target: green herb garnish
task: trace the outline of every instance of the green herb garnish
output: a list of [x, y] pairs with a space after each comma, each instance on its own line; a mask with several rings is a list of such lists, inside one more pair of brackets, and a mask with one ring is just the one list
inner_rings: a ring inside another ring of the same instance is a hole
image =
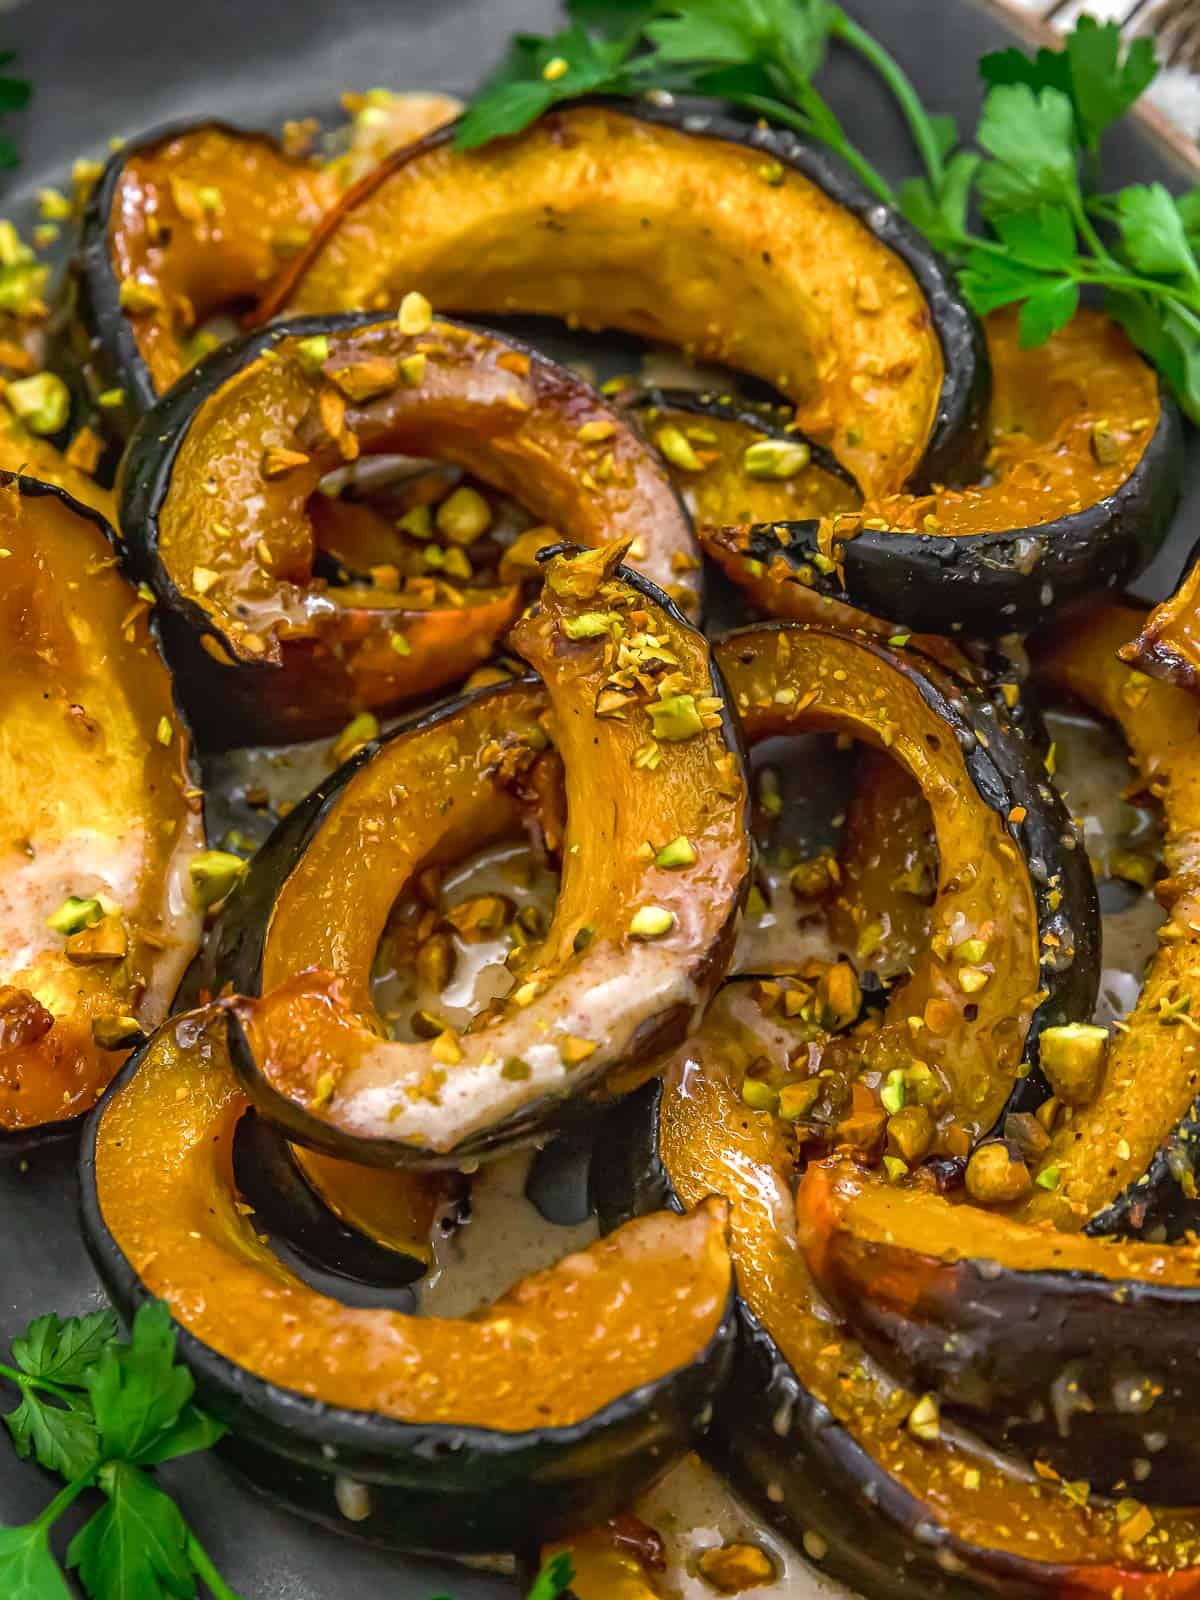
[[[0, 71], [0, 117], [24, 109], [30, 101], [31, 85], [28, 80]], [[8, 169], [19, 165], [19, 151], [14, 139], [0, 133], [0, 168]], [[15, 52], [0, 52], [0, 70], [15, 61]]]
[[69, 1600], [71, 1592], [47, 1538], [52, 1525], [81, 1494], [99, 1491], [104, 1500], [70, 1542], [66, 1560], [90, 1600], [192, 1600], [201, 1582], [215, 1600], [240, 1600], [215, 1569], [172, 1498], [159, 1484], [152, 1469], [167, 1461], [210, 1448], [225, 1429], [190, 1403], [195, 1385], [187, 1369], [175, 1363], [175, 1336], [166, 1306], [154, 1302], [138, 1311], [130, 1341], [123, 1340], [115, 1313], [106, 1310], [63, 1321], [53, 1314], [38, 1318], [12, 1346], [12, 1365], [0, 1364], [0, 1376], [17, 1388], [21, 1402], [3, 1417], [18, 1454], [67, 1480], [37, 1519], [21, 1527], [0, 1527], [0, 1593], [8, 1600]]
[[[524, 128], [556, 103], [586, 93], [636, 95], [655, 89], [721, 98], [828, 147], [883, 201], [897, 206], [961, 269], [961, 289], [981, 316], [1004, 305], [1020, 305], [1020, 339], [1027, 348], [1043, 343], [1074, 315], [1083, 288], [1093, 287], [1142, 353], [1159, 369], [1192, 420], [1200, 420], [1200, 186], [1175, 199], [1163, 185], [1131, 185], [1115, 193], [1099, 192], [1097, 157], [1104, 132], [1133, 106], [1158, 73], [1150, 40], [1123, 42], [1119, 26], [1082, 16], [1059, 50], [1042, 49], [1032, 58], [1014, 48], [983, 57], [979, 68], [989, 89], [974, 137], [965, 140], [952, 118], [926, 108], [907, 74], [880, 42], [827, 0], [565, 0], [569, 26], [554, 36], [518, 35], [498, 69], [486, 80], [457, 127], [457, 144], [468, 149]], [[814, 82], [831, 43], [853, 51], [870, 66], [899, 106], [924, 171], [895, 189], [853, 142]], [[975, 208], [983, 222], [978, 232], [970, 221]]]

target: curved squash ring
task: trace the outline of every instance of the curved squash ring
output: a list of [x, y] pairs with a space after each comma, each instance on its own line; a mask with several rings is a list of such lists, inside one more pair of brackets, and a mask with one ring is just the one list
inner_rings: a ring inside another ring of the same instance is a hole
[[[1089, 868], [1075, 842], [1067, 815], [1030, 749], [1015, 736], [994, 706], [919, 654], [888, 646], [868, 635], [783, 623], [737, 631], [719, 644], [716, 657], [750, 741], [790, 731], [835, 731], [884, 749], [918, 782], [933, 812], [940, 858], [938, 896], [931, 914], [932, 941], [908, 980], [891, 996], [883, 1025], [858, 1044], [852, 1034], [837, 1044], [880, 1073], [924, 1059], [950, 1097], [944, 1132], [953, 1125], [973, 1140], [991, 1127], [1004, 1110], [1038, 1093], [1035, 1080], [1017, 1077], [1022, 1059], [1035, 1059], [1037, 1035], [1045, 1025], [1090, 1016], [1098, 980], [1098, 910]], [[962, 955], [962, 946], [983, 939], [986, 949], [979, 966]], [[1036, 862], [1037, 878], [1020, 863]]]
[[233, 1429], [221, 1448], [228, 1459], [300, 1514], [337, 1525], [336, 1479], [344, 1474], [366, 1488], [360, 1535], [406, 1548], [486, 1552], [607, 1517], [697, 1438], [728, 1365], [732, 1340], [731, 1276], [720, 1201], [687, 1218], [651, 1217], [526, 1280], [468, 1320], [444, 1320], [348, 1307], [305, 1286], [271, 1253], [239, 1206], [231, 1172], [234, 1130], [247, 1104], [230, 1071], [212, 1013], [190, 1013], [162, 1027], [92, 1118], [81, 1163], [85, 1236], [107, 1288], [127, 1316], [150, 1296], [166, 1300], [179, 1328], [178, 1351], [195, 1375], [199, 1403]]
[[[570, 1100], [613, 1093], [612, 1071], [646, 1067], [689, 1031], [728, 964], [749, 873], [745, 788], [735, 732], [725, 719], [723, 689], [706, 642], [645, 579], [616, 566], [620, 547], [551, 562], [540, 601], [514, 631], [513, 644], [544, 675], [552, 729], [566, 771], [567, 821], [562, 888], [546, 939], [519, 989], [475, 1029], [420, 1045], [381, 1041], [372, 1025], [367, 976], [388, 911], [407, 880], [432, 859], [453, 859], [511, 820], [497, 803], [495, 774], [520, 739], [513, 708], [530, 724], [542, 702], [528, 684], [488, 692], [364, 753], [319, 791], [268, 845], [244, 888], [247, 921], [258, 929], [216, 978], [264, 998], [236, 1002], [230, 1014], [232, 1062], [258, 1107], [299, 1142], [371, 1164], [454, 1164], [530, 1137]], [[654, 852], [682, 836], [691, 845], [692, 863], [658, 865]], [[404, 839], [389, 834], [386, 818], [399, 795], [406, 804]], [[262, 933], [258, 884], [269, 884], [269, 926]], [[288, 874], [281, 890], [272, 875], [281, 861]], [[605, 784], [605, 804], [597, 804], [597, 778]]]
[[820, 597], [931, 632], [988, 636], [1032, 625], [1061, 603], [1127, 578], [1148, 560], [1169, 528], [1180, 494], [1183, 460], [1182, 424], [1176, 405], [1120, 329], [1099, 313], [1084, 310], [1038, 350], [1020, 349], [1014, 312], [994, 313], [986, 329], [995, 378], [991, 412], [990, 482], [969, 488], [936, 488], [927, 494], [869, 496], [860, 510], [812, 514], [811, 519], [708, 528], [701, 535], [706, 552], [770, 614], [809, 620]]
[[1097, 1499], [1084, 1504], [1022, 1470], [1011, 1470], [960, 1432], [921, 1442], [905, 1425], [919, 1396], [892, 1379], [837, 1322], [814, 1283], [798, 1238], [794, 1195], [796, 1156], [794, 1135], [778, 1118], [746, 1108], [726, 1038], [725, 1006], [743, 985], [729, 984], [711, 1008], [704, 1028], [679, 1053], [663, 1078], [613, 1112], [594, 1169], [597, 1202], [607, 1224], [667, 1204], [688, 1208], [717, 1193], [730, 1204], [730, 1239], [740, 1301], [741, 1331], [736, 1365], [718, 1407], [706, 1451], [769, 1522], [806, 1550], [819, 1552], [822, 1569], [874, 1600], [976, 1600], [982, 1592], [1023, 1600], [1039, 1595], [1067, 1600], [1122, 1594], [1129, 1600], [1183, 1600], [1194, 1593], [1200, 1556], [1200, 1523], [1188, 1513], [1164, 1513], [1152, 1540], [1132, 1546], [1112, 1505]]
[[695, 546], [685, 512], [653, 452], [583, 381], [521, 344], [441, 319], [423, 335], [404, 335], [394, 318], [359, 317], [285, 323], [217, 353], [187, 377], [142, 420], [123, 461], [120, 491], [122, 527], [144, 575], [168, 611], [171, 643], [210, 738], [229, 742], [229, 707], [256, 735], [276, 742], [338, 727], [357, 709], [393, 706], [462, 678], [487, 655], [520, 606], [520, 587], [480, 588], [443, 583], [431, 576], [329, 587], [311, 583], [317, 536], [306, 506], [324, 473], [352, 452], [439, 453], [524, 501], [534, 513], [582, 545], [632, 540], [638, 564], [692, 607], [698, 603]]
[[[102, 518], [54, 485], [0, 473], [0, 544], [4, 549], [0, 628], [7, 647], [0, 740], [5, 853], [0, 910], [0, 1150], [72, 1130], [72, 1120], [92, 1105], [126, 1055], [116, 1036], [154, 1026], [165, 1016], [180, 973], [199, 942], [200, 916], [188, 889], [188, 862], [205, 843], [187, 726], [179, 715], [146, 604], [119, 571], [112, 532]], [[91, 927], [67, 934], [46, 924], [70, 896], [92, 902]], [[94, 1021], [113, 1044], [103, 1047], [93, 1036]], [[85, 613], [66, 597], [86, 592]], [[101, 920], [99, 894], [113, 908]]]
[[106, 394], [98, 415], [124, 433], [193, 364], [187, 344], [205, 318], [252, 302], [304, 242], [338, 192], [332, 176], [309, 161], [290, 157], [271, 136], [207, 120], [160, 128], [126, 144], [110, 157], [87, 203], [72, 281], [71, 337], [80, 339], [76, 356], [93, 399]]
[[974, 465], [987, 370], [978, 329], [939, 259], [901, 217], [840, 175], [826, 156], [787, 133], [669, 109], [584, 103], [552, 110], [522, 134], [476, 151], [455, 150], [451, 127], [387, 158], [328, 214], [309, 247], [259, 307], [258, 317], [396, 305], [407, 290], [420, 289], [440, 308], [467, 313], [526, 312], [556, 315], [592, 328], [615, 327], [687, 348], [772, 382], [796, 405], [798, 425], [830, 448], [867, 493], [890, 493], [910, 482], [956, 481]]

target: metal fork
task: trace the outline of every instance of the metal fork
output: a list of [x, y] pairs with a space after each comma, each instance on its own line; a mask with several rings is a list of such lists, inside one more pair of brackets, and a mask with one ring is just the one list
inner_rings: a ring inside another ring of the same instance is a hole
[[[1182, 67], [1189, 71], [1200, 72], [1200, 0], [1138, 0], [1132, 0], [1121, 20], [1122, 31], [1132, 35], [1153, 35], [1164, 63], [1167, 67]], [[1043, 19], [1052, 24], [1075, 0], [1054, 0], [1043, 12]]]

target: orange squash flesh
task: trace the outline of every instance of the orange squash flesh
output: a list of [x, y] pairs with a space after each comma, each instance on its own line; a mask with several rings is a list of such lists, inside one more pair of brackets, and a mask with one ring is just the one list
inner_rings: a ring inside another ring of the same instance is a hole
[[247, 1104], [229, 1069], [215, 1029], [194, 1013], [162, 1028], [135, 1073], [105, 1107], [96, 1133], [95, 1184], [101, 1219], [109, 1237], [146, 1292], [166, 1300], [177, 1322], [210, 1349], [275, 1386], [337, 1406], [405, 1421], [517, 1433], [566, 1427], [691, 1360], [713, 1340], [726, 1314], [730, 1272], [723, 1236], [724, 1208], [716, 1201], [689, 1218], [655, 1215], [524, 1281], [486, 1310], [469, 1319], [446, 1320], [348, 1307], [307, 1287], [276, 1258], [238, 1206], [231, 1168], [233, 1131]]
[[781, 182], [767, 182], [763, 151], [593, 104], [551, 112], [522, 134], [480, 150], [462, 151], [441, 134], [388, 158], [331, 212], [309, 248], [259, 308], [259, 317], [395, 305], [407, 290], [420, 289], [442, 310], [545, 313], [591, 328], [614, 327], [679, 345], [772, 382], [796, 405], [799, 427], [830, 446], [868, 493], [899, 489], [919, 466], [934, 425], [944, 376], [941, 344], [924, 295], [908, 265], [850, 212], [799, 171], [779, 164]]
[[1110, 1043], [1101, 1088], [1092, 1103], [1069, 1114], [1042, 1158], [1040, 1167], [1058, 1166], [1060, 1177], [1056, 1189], [1036, 1189], [1020, 1213], [1027, 1218], [1051, 1220], [1059, 1229], [1078, 1229], [1145, 1173], [1166, 1130], [1176, 1126], [1200, 1091], [1200, 1038], [1191, 1027], [1170, 1024], [1171, 1004], [1193, 991], [1200, 972], [1200, 738], [1194, 701], [1182, 689], [1153, 681], [1117, 660], [1116, 648], [1136, 630], [1143, 615], [1128, 606], [1105, 605], [1083, 621], [1057, 628], [1034, 644], [1035, 669], [1040, 679], [1116, 722], [1126, 739], [1140, 783], [1162, 803], [1166, 827], [1165, 850], [1169, 876], [1155, 887], [1170, 915], [1134, 1010]]
[[308, 160], [291, 158], [269, 137], [207, 123], [141, 146], [113, 161], [118, 173], [111, 196], [102, 180], [97, 193], [107, 204], [108, 267], [152, 389], [144, 396], [126, 397], [140, 409], [169, 388], [192, 363], [186, 346], [198, 326], [216, 312], [239, 308], [255, 297], [305, 243], [337, 191], [330, 176]]
[[[162, 417], [148, 417], [126, 460], [122, 518], [147, 547], [145, 570], [158, 591], [209, 630], [210, 654], [242, 665], [245, 694], [258, 697], [257, 720], [268, 738], [342, 723], [355, 709], [391, 707], [463, 677], [485, 658], [520, 606], [520, 588], [442, 577], [448, 551], [470, 566], [470, 549], [446, 543], [427, 546], [428, 574], [406, 579], [385, 568], [379, 582], [330, 586], [312, 577], [319, 533], [307, 509], [323, 474], [352, 453], [438, 454], [522, 501], [538, 519], [583, 545], [627, 539], [637, 566], [692, 608], [697, 602], [694, 543], [685, 513], [657, 459], [623, 420], [566, 370], [493, 334], [439, 321], [423, 335], [405, 335], [393, 318], [359, 327], [331, 326], [326, 334], [273, 332], [257, 355], [233, 366], [200, 404], [165, 402], [181, 431], [161, 486], [147, 497], [146, 475], [161, 453]], [[329, 356], [316, 364], [307, 340], [325, 337]]]
[[[188, 860], [205, 845], [198, 806], [192, 803], [188, 732], [176, 714], [170, 681], [149, 628], [149, 607], [120, 574], [104, 524], [64, 495], [29, 480], [6, 479], [0, 487], [0, 546], [4, 548], [0, 633], [7, 645], [0, 728], [0, 832], [5, 856], [0, 903], [0, 1131], [18, 1132], [69, 1119], [92, 1104], [126, 1054], [94, 1043], [91, 1025], [95, 1018], [131, 1015], [147, 1027], [164, 1017], [180, 975], [199, 942], [200, 921], [188, 888]], [[46, 923], [70, 895], [84, 900], [101, 893], [113, 905], [125, 954], [97, 961]]]
[[[1038, 919], [1033, 890], [1004, 816], [991, 808], [978, 792], [958, 740], [923, 697], [912, 661], [867, 635], [782, 624], [733, 634], [717, 651], [722, 672], [751, 740], [799, 730], [845, 733], [886, 752], [915, 780], [932, 807], [939, 857], [938, 895], [929, 919], [934, 941], [918, 958], [910, 978], [890, 999], [883, 1027], [858, 1041], [852, 1035], [837, 1045], [881, 1073], [920, 1060], [927, 1062], [947, 1094], [943, 1136], [956, 1126], [973, 1140], [997, 1119], [1015, 1080], [1040, 982]], [[960, 984], [958, 946], [984, 938], [988, 980], [970, 994]], [[907, 1019], [916, 1016], [925, 1024], [914, 1030]]]
[[[562, 887], [546, 939], [513, 995], [469, 1032], [421, 1044], [381, 1042], [370, 1026], [366, 985], [379, 934], [398, 888], [436, 853], [450, 860], [503, 817], [489, 803], [490, 773], [502, 756], [502, 745], [459, 747], [452, 722], [386, 748], [354, 777], [276, 903], [261, 972], [263, 997], [235, 1008], [245, 1047], [233, 1056], [265, 1114], [286, 1118], [292, 1134], [337, 1154], [351, 1138], [358, 1158], [381, 1163], [445, 1158], [537, 1108], [596, 1087], [617, 1064], [645, 1063], [679, 1037], [724, 971], [748, 873], [744, 780], [726, 727], [706, 641], [615, 569], [620, 547], [553, 562], [539, 603], [514, 632], [513, 645], [545, 676], [554, 735], [567, 777], [567, 826]], [[399, 784], [410, 797], [403, 848], [389, 840], [386, 875], [374, 850], [353, 849], [360, 818], [376, 819], [380, 800]], [[657, 866], [654, 851], [682, 837], [692, 846], [692, 863]], [[318, 916], [296, 914], [314, 893], [325, 901]], [[596, 807], [596, 779], [603, 781], [607, 804]]]
[[116, 528], [117, 522], [113, 492], [68, 461], [65, 454], [44, 438], [29, 431], [8, 407], [0, 407], [0, 470], [24, 475], [62, 488], [76, 500], [100, 514], [111, 527]]
[[289, 1151], [304, 1177], [332, 1213], [347, 1226], [394, 1251], [429, 1265], [433, 1260], [432, 1232], [439, 1208], [449, 1190], [437, 1179], [400, 1170], [383, 1172], [293, 1145]]
[[[820, 588], [851, 542], [866, 535], [885, 546], [888, 534], [933, 535], [922, 576], [932, 586], [940, 581], [936, 540], [1031, 530], [1025, 561], [1032, 572], [1052, 550], [1039, 549], [1037, 529], [1101, 504], [1128, 483], [1157, 434], [1162, 409], [1157, 376], [1114, 323], [1098, 311], [1082, 310], [1042, 347], [1021, 349], [1015, 309], [1004, 309], [986, 318], [985, 329], [993, 376], [986, 475], [968, 487], [933, 486], [929, 493], [868, 494], [859, 506], [814, 507], [800, 515], [820, 519], [813, 542], [828, 565], [820, 569], [759, 547], [756, 524], [781, 521], [781, 516], [728, 518], [725, 526], [706, 525], [701, 534], [706, 552], [772, 616], [819, 621]], [[944, 631], [955, 621], [952, 592], [948, 590]]]
[[1195, 693], [1200, 687], [1200, 563], [1193, 559], [1174, 593], [1150, 612], [1143, 620], [1136, 637], [1121, 644], [1118, 654], [1123, 661], [1151, 676]]
[[[905, 1425], [918, 1396], [891, 1379], [836, 1322], [813, 1280], [799, 1241], [793, 1192], [798, 1162], [791, 1130], [772, 1115], [749, 1110], [740, 1100], [739, 1072], [731, 1070], [724, 1045], [727, 1005], [737, 1006], [736, 986], [730, 986], [710, 1011], [704, 1030], [681, 1051], [665, 1075], [657, 1145], [672, 1187], [686, 1206], [718, 1193], [730, 1204], [730, 1241], [740, 1297], [802, 1385], [870, 1458], [874, 1494], [890, 1515], [902, 1514], [895, 1492], [913, 1497], [909, 1514], [918, 1523], [916, 1548], [929, 1547], [931, 1591], [936, 1570], [983, 1580], [981, 1592], [1041, 1593], [1067, 1600], [1122, 1594], [1128, 1600], [1180, 1600], [1194, 1591], [1200, 1554], [1200, 1523], [1190, 1512], [1160, 1512], [1152, 1536], [1136, 1547], [1124, 1540], [1113, 1504], [1095, 1498], [1079, 1504], [1056, 1486], [1007, 1469], [995, 1455], [973, 1448], [968, 1434], [946, 1432], [934, 1443], [920, 1442]], [[783, 1460], [794, 1447], [782, 1418], [778, 1448]], [[862, 1548], [871, 1549], [869, 1518], [859, 1509]], [[805, 1523], [804, 1505], [787, 1507], [795, 1523]], [[941, 1535], [953, 1541], [942, 1556], [935, 1552]]]
[[855, 789], [847, 806], [845, 833], [839, 859], [841, 881], [829, 907], [830, 931], [837, 945], [856, 954], [859, 963], [889, 980], [911, 969], [929, 942], [930, 901], [937, 878], [937, 854], [928, 804], [918, 785], [888, 754], [867, 749], [859, 757]]

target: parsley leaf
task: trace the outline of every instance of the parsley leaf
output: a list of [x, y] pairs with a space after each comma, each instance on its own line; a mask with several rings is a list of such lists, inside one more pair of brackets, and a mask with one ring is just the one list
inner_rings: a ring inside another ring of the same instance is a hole
[[968, 210], [972, 188], [982, 159], [976, 151], [960, 150], [953, 155], [947, 165], [942, 183], [936, 193], [931, 178], [907, 179], [900, 190], [900, 204], [905, 216], [928, 237], [936, 247], [952, 258], [959, 254], [967, 231]]
[[106, 1309], [62, 1321], [55, 1313], [40, 1317], [30, 1324], [24, 1336], [13, 1340], [12, 1349], [15, 1360], [22, 1370], [31, 1377], [52, 1381], [65, 1386], [82, 1386], [87, 1370], [98, 1358], [104, 1348], [119, 1336], [119, 1322], [113, 1310]]
[[1067, 271], [1073, 266], [1077, 251], [1076, 231], [1071, 213], [1063, 207], [1044, 205], [1033, 210], [998, 214], [994, 223], [997, 232], [1015, 262], [1049, 271]]
[[196, 1593], [195, 1576], [187, 1552], [187, 1527], [175, 1502], [139, 1469], [124, 1462], [112, 1462], [103, 1468], [99, 1479], [108, 1499], [72, 1540], [68, 1550], [68, 1565], [79, 1570], [80, 1578], [92, 1600], [191, 1600]]
[[3, 1417], [18, 1455], [27, 1460], [31, 1455], [41, 1467], [70, 1479], [84, 1476], [97, 1463], [99, 1443], [97, 1431], [89, 1415], [51, 1404], [35, 1393], [26, 1391], [19, 1406]]
[[131, 1462], [152, 1458], [156, 1448], [174, 1427], [195, 1389], [190, 1373], [183, 1367], [175, 1365], [175, 1337], [167, 1307], [159, 1301], [142, 1306], [135, 1317], [130, 1345], [107, 1345], [87, 1375], [87, 1385], [104, 1454]]
[[508, 54], [456, 125], [455, 144], [463, 150], [478, 147], [496, 138], [518, 132], [557, 102], [594, 92], [627, 93], [632, 85], [623, 65], [629, 51], [630, 43], [595, 37], [579, 22], [549, 38], [520, 34], [513, 39]]
[[36, 1522], [25, 1527], [14, 1528], [0, 1527], [0, 1593], [8, 1600], [71, 1600], [71, 1593], [49, 1548], [47, 1528]]
[[1018, 323], [1019, 341], [1022, 348], [1031, 348], [1042, 344], [1071, 320], [1079, 306], [1080, 286], [1074, 278], [1065, 276], [1036, 289], [1022, 304]]
[[981, 165], [978, 176], [978, 189], [986, 207], [993, 213], [1062, 202], [1078, 194], [1073, 112], [1070, 101], [1059, 91], [1048, 87], [1036, 92], [1024, 83], [994, 87], [987, 96], [977, 134], [978, 143], [993, 159]]
[[541, 1569], [528, 1593], [526, 1600], [557, 1600], [568, 1589], [575, 1574], [570, 1554], [566, 1552], [561, 1552], [549, 1560]]
[[1079, 19], [1061, 50], [1040, 49], [1032, 60], [1014, 48], [984, 56], [980, 62], [981, 76], [992, 86], [1023, 85], [1036, 92], [1049, 88], [1061, 93], [1071, 102], [1080, 144], [1089, 151], [1097, 151], [1104, 130], [1126, 113], [1154, 79], [1158, 70], [1151, 39], [1136, 38], [1122, 58], [1122, 34], [1116, 22], [1101, 23], [1086, 13]]
[[1188, 239], [1186, 219], [1168, 190], [1160, 183], [1149, 185], [1131, 185], [1121, 191], [1117, 198], [1117, 220], [1125, 253], [1138, 271], [1154, 275], [1182, 277], [1194, 283], [1200, 282], [1200, 271]]

